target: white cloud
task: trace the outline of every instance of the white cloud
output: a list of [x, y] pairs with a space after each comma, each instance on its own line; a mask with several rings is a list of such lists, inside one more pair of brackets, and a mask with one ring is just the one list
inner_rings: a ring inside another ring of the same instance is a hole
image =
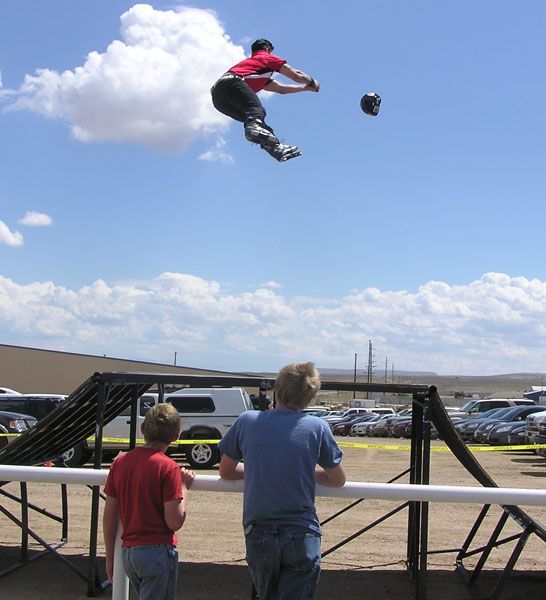
[[224, 150], [226, 144], [225, 140], [221, 137], [219, 137], [216, 142], [214, 146], [205, 152], [201, 154], [198, 158], [201, 160], [210, 161], [208, 162], [218, 161], [222, 162], [226, 164], [233, 164], [234, 160], [233, 156], [228, 153]]
[[19, 219], [19, 223], [26, 226], [37, 227], [42, 227], [51, 225], [53, 221], [49, 215], [42, 213], [34, 211], [27, 211], [23, 218]]
[[100, 280], [80, 289], [68, 289], [50, 282], [37, 282], [25, 285], [0, 277], [0, 325], [4, 342], [168, 362], [174, 348], [179, 352], [184, 364], [229, 369], [275, 369], [287, 361], [298, 359], [313, 359], [318, 365], [347, 367], [356, 352], [366, 355], [368, 340], [372, 338], [377, 355], [388, 355], [400, 369], [427, 370], [456, 374], [543, 371], [546, 357], [546, 282], [490, 272], [469, 284], [454, 286], [441, 282], [428, 282], [412, 293], [403, 290], [386, 292], [373, 288], [356, 290], [341, 298], [290, 298], [263, 286], [251, 292], [230, 293], [217, 282], [187, 274], [165, 273], [150, 281], [135, 281], [113, 284]]
[[15, 247], [22, 246], [24, 242], [22, 234], [18, 231], [12, 232], [4, 222], [0, 220], [0, 244], [9, 245], [7, 246]]
[[209, 89], [219, 75], [244, 57], [243, 48], [232, 43], [213, 12], [185, 6], [174, 10], [159, 11], [146, 4], [137, 4], [121, 15], [121, 40], [112, 41], [105, 52], [91, 51], [82, 66], [61, 73], [48, 69], [37, 69], [34, 75], [27, 75], [8, 110], [29, 110], [47, 117], [64, 120], [69, 126], [74, 137], [83, 142], [131, 142], [148, 145], [165, 152], [174, 153], [183, 152], [199, 137], [224, 131], [230, 121], [214, 109], [211, 103]]

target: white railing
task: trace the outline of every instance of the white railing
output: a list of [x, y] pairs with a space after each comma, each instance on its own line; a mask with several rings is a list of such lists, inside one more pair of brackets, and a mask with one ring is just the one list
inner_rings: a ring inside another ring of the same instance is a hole
[[[546, 490], [507, 488], [492, 488], [461, 486], [451, 486], [347, 482], [342, 488], [334, 488], [317, 484], [316, 492], [318, 496], [393, 500], [511, 505], [546, 506]], [[73, 468], [75, 469], [0, 465], [0, 481], [18, 481], [66, 484], [104, 485], [108, 474], [108, 470]], [[224, 492], [243, 492], [243, 481], [224, 481], [219, 476], [197, 475], [193, 484], [192, 491]], [[128, 600], [128, 582], [122, 567], [120, 537], [116, 541], [116, 554], [114, 559], [113, 600]]]

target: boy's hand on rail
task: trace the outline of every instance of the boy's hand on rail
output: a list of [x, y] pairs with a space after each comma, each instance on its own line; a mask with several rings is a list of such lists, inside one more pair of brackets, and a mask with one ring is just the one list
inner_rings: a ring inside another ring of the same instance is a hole
[[182, 481], [184, 485], [185, 485], [187, 489], [191, 488], [192, 485], [195, 478], [195, 473], [192, 471], [185, 468], [181, 467]]

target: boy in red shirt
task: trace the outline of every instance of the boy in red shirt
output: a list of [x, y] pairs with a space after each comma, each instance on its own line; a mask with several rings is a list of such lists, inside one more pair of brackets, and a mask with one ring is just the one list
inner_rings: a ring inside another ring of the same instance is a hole
[[178, 568], [177, 538], [175, 532], [181, 528], [186, 518], [186, 502], [187, 490], [194, 480], [194, 473], [178, 466], [165, 452], [171, 443], [179, 438], [180, 430], [180, 416], [172, 404], [162, 403], [150, 408], [141, 427], [146, 444], [121, 455], [112, 464], [104, 490], [107, 496], [103, 519], [107, 577], [112, 580], [115, 538], [119, 518], [122, 528], [122, 550], [124, 569], [140, 600], [174, 600], [176, 596], [176, 587]]
[[[211, 91], [214, 107], [222, 113], [244, 124], [246, 138], [250, 141], [258, 144], [268, 153], [281, 162], [291, 159], [302, 154], [297, 147], [281, 143], [269, 126], [264, 121], [266, 112], [256, 93], [263, 89], [281, 94], [309, 91], [319, 92], [320, 83], [304, 73], [289, 66], [284, 59], [272, 54], [273, 46], [268, 40], [258, 39], [251, 46], [252, 56], [231, 67], [213, 86]], [[286, 85], [272, 79], [275, 71], [302, 85]]]

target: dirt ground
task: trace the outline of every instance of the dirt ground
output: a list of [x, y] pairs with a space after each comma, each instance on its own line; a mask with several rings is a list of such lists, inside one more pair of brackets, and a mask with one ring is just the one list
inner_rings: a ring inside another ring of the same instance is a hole
[[[193, 492], [190, 497], [188, 520], [181, 533], [179, 543], [180, 566], [179, 597], [200, 600], [237, 600], [250, 598], [250, 586], [244, 559], [244, 545], [241, 527], [242, 499], [241, 494], [228, 494]], [[407, 535], [407, 511], [403, 510], [323, 559], [319, 599], [367, 598], [377, 600], [409, 600], [416, 597], [416, 591], [405, 567]], [[49, 553], [2, 578], [2, 598], [13, 600], [66, 598], [75, 600], [86, 599], [86, 582]], [[493, 551], [475, 588], [467, 587], [455, 569], [455, 552], [429, 555], [426, 594], [428, 600], [459, 600], [483, 598], [490, 595], [514, 547], [513, 541]], [[546, 480], [546, 460], [526, 452], [480, 452], [478, 459], [500, 486], [542, 489]], [[546, 555], [543, 541], [531, 536], [502, 595], [503, 600], [546, 600]], [[462, 545], [482, 506], [437, 503], [430, 505], [429, 550], [456, 549]], [[409, 453], [402, 451], [346, 448], [344, 452], [344, 466], [351, 481], [386, 482], [408, 468]], [[87, 573], [91, 491], [84, 486], [71, 486], [69, 490], [69, 540], [60, 552]], [[395, 508], [399, 504], [387, 501], [366, 500], [325, 526], [323, 532], [323, 551]], [[432, 453], [431, 484], [474, 485], [474, 481], [450, 453]], [[19, 529], [3, 516], [0, 543], [0, 571], [18, 560]], [[30, 500], [39, 506], [60, 513], [59, 485], [32, 484], [28, 487]], [[30, 517], [30, 527], [51, 544], [57, 542], [61, 536], [60, 525], [34, 513]], [[322, 520], [349, 504], [347, 499], [317, 498], [318, 516]], [[485, 542], [499, 519], [501, 511], [494, 507], [487, 516], [479, 540]], [[540, 522], [546, 522], [546, 508], [522, 507]], [[521, 530], [510, 518], [502, 534], [509, 535]], [[1, 504], [18, 515], [19, 510], [14, 502], [2, 498]], [[9, 484], [5, 489], [18, 494], [18, 484]], [[103, 547], [99, 544], [100, 568], [103, 572]], [[372, 441], [392, 445], [393, 439]], [[109, 599], [112, 590], [108, 589], [101, 595]], [[472, 567], [476, 560], [468, 559], [467, 565]]]

